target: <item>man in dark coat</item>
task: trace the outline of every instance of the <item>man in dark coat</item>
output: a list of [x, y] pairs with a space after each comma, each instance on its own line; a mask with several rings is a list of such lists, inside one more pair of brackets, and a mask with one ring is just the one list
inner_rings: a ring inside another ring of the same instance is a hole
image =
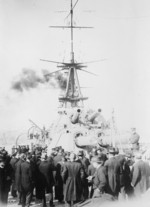
[[81, 163], [75, 161], [76, 157], [77, 156], [73, 153], [71, 153], [70, 156], [70, 161], [66, 162], [64, 166], [64, 168], [62, 174], [63, 181], [65, 185], [64, 192], [64, 199], [68, 204], [69, 207], [70, 205], [71, 207], [72, 203], [77, 203], [75, 202], [81, 201], [82, 197], [82, 180], [84, 177], [84, 171], [82, 166]]
[[17, 197], [17, 192], [15, 182], [15, 173], [16, 167], [15, 166], [18, 161], [18, 158], [16, 157], [17, 153], [15, 152], [16, 153], [12, 154], [12, 157], [10, 161], [10, 165], [11, 165], [13, 170], [12, 179], [11, 194], [14, 198]]
[[53, 159], [54, 161], [54, 165], [56, 166], [58, 162], [60, 162], [62, 160], [62, 156], [64, 152], [64, 150], [63, 149], [59, 149], [56, 156], [55, 155]]
[[120, 168], [119, 166], [119, 177], [120, 193], [120, 198], [125, 199], [127, 194], [128, 198], [132, 198], [134, 194], [134, 190], [131, 184], [131, 173], [129, 165], [131, 157], [131, 156], [132, 155], [128, 154], [121, 153], [117, 155], [116, 158], [118, 160]]
[[40, 187], [41, 191], [41, 194], [43, 207], [47, 206], [46, 205], [46, 202], [45, 193], [49, 193], [50, 195], [50, 200], [49, 202], [50, 206], [54, 206], [53, 201], [53, 187], [54, 183], [53, 172], [53, 167], [47, 159], [47, 156], [44, 152], [41, 157], [41, 161], [38, 167], [39, 171], [39, 178], [38, 182], [40, 183], [41, 189]]
[[42, 155], [41, 151], [35, 150], [35, 155], [32, 156], [32, 160], [35, 166], [35, 175], [34, 173], [35, 177], [35, 188], [36, 198], [37, 200], [42, 199], [41, 192], [41, 188], [39, 180], [39, 171], [38, 167], [41, 161], [41, 153]]
[[96, 171], [94, 175], [93, 184], [94, 182], [94, 193], [93, 197], [97, 197], [106, 192], [107, 192], [107, 176], [106, 169], [103, 165], [103, 156], [99, 156], [101, 155], [97, 156], [96, 156], [92, 158], [92, 162], [94, 167], [95, 167]]
[[137, 195], [137, 197], [141, 195], [147, 191], [150, 186], [150, 166], [146, 162], [142, 160], [142, 155], [139, 153], [138, 152], [135, 156], [135, 163], [133, 164], [132, 179], [132, 184], [134, 188], [134, 193], [136, 197]]
[[0, 154], [0, 207], [1, 205], [4, 206], [2, 207], [7, 206], [8, 198], [8, 194], [10, 190], [12, 175], [12, 168], [9, 162], [6, 157], [2, 154]]
[[88, 175], [87, 180], [88, 178], [88, 185], [90, 189], [89, 192], [89, 198], [92, 198], [94, 192], [92, 179], [93, 179], [96, 169], [93, 165], [93, 161], [92, 163], [93, 158], [92, 156], [90, 163], [91, 161], [91, 163], [88, 167]]
[[83, 198], [84, 200], [88, 199], [89, 195], [88, 181], [87, 176], [88, 178], [88, 167], [90, 164], [90, 162], [88, 158], [86, 158], [84, 151], [79, 151], [77, 155], [78, 157], [78, 158], [77, 162], [81, 163], [82, 166], [84, 170], [84, 175], [85, 175], [83, 180], [82, 181], [83, 190], [82, 195], [83, 193]]
[[26, 154], [23, 153], [19, 154], [19, 156], [18, 160], [15, 164], [15, 183], [16, 189], [18, 193], [18, 201], [19, 199], [18, 205], [21, 205], [22, 203], [22, 197], [21, 182], [21, 162], [22, 164], [25, 160], [25, 155]]
[[28, 207], [29, 207], [31, 202], [32, 196], [34, 185], [34, 179], [33, 170], [30, 160], [32, 156], [29, 154], [27, 154], [26, 159], [26, 161], [22, 162], [20, 168], [21, 168], [20, 171], [21, 183], [22, 199], [22, 207], [25, 207], [25, 205]]
[[63, 149], [59, 149], [59, 150], [57, 154], [54, 158], [54, 162], [55, 170], [56, 170], [54, 175], [55, 179], [55, 199], [58, 199], [59, 203], [63, 203], [63, 197], [64, 199], [63, 192], [63, 183], [61, 173], [61, 164], [64, 152], [64, 150]]
[[116, 152], [114, 148], [111, 148], [109, 149], [108, 160], [107, 159], [104, 165], [106, 168], [107, 175], [108, 181], [108, 193], [115, 197], [117, 199], [119, 194], [120, 188], [120, 181], [119, 183], [120, 179], [119, 176], [120, 170], [120, 166], [118, 161], [116, 157], [115, 156]]

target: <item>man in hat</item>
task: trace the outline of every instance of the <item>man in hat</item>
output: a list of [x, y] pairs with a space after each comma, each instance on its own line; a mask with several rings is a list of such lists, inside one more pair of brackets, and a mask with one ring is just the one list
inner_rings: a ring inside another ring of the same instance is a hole
[[106, 169], [103, 165], [104, 161], [104, 156], [101, 154], [98, 155], [100, 156], [96, 156], [92, 158], [92, 163], [95, 169], [96, 169], [96, 173], [95, 171], [93, 182], [94, 186], [94, 192], [93, 197], [98, 197], [105, 192], [107, 192], [107, 178]]
[[70, 161], [65, 163], [62, 174], [63, 181], [65, 185], [64, 192], [64, 200], [67, 202], [68, 206], [69, 207], [73, 204], [82, 200], [82, 180], [84, 176], [84, 171], [82, 166], [81, 163], [75, 161], [76, 159], [76, 155], [73, 153], [71, 153], [70, 156]]
[[129, 139], [129, 140], [132, 145], [133, 152], [134, 151], [138, 151], [139, 149], [139, 141], [140, 137], [138, 133], [136, 132], [136, 128], [131, 128], [131, 135]]
[[55, 171], [56, 169], [55, 173], [54, 178], [55, 176], [55, 199], [58, 199], [59, 203], [63, 203], [63, 197], [64, 199], [63, 192], [63, 182], [61, 174], [61, 168], [62, 170], [61, 164], [63, 157], [64, 153], [64, 149], [60, 148], [59, 147], [58, 154], [54, 157], [54, 161]]
[[22, 203], [22, 197], [21, 182], [21, 162], [22, 164], [25, 160], [25, 154], [23, 153], [19, 154], [18, 155], [18, 160], [15, 164], [15, 183], [16, 189], [18, 193], [18, 201], [19, 199], [18, 205], [21, 205]]
[[146, 162], [142, 160], [142, 156], [140, 152], [138, 152], [137, 154], [136, 152], [134, 159], [135, 163], [133, 164], [132, 175], [132, 185], [134, 188], [134, 193], [136, 197], [137, 195], [137, 197], [141, 195], [147, 191], [150, 186], [150, 166]]
[[50, 207], [54, 206], [53, 201], [53, 187], [54, 183], [53, 172], [52, 173], [53, 169], [53, 168], [51, 164], [47, 159], [47, 155], [46, 153], [42, 153], [41, 157], [41, 161], [38, 167], [39, 173], [38, 181], [40, 184], [40, 194], [41, 192], [42, 203], [43, 207], [46, 207], [46, 200], [45, 193], [49, 193], [50, 197], [50, 199], [49, 203]]
[[42, 153], [40, 148], [40, 150], [37, 148], [35, 148], [35, 154], [32, 158], [33, 161], [35, 165], [35, 172], [34, 177], [35, 175], [35, 193], [37, 201], [39, 199], [41, 199], [41, 197], [40, 193], [41, 189], [39, 181], [39, 172], [38, 167], [41, 161], [41, 155]]
[[17, 152], [13, 152], [10, 162], [11, 165], [13, 170], [12, 177], [12, 183], [11, 190], [11, 194], [14, 198], [17, 197], [17, 192], [15, 182], [15, 170], [16, 170], [15, 166], [18, 161], [17, 154]]
[[119, 186], [120, 190], [119, 199], [126, 199], [126, 195], [129, 197], [127, 198], [132, 198], [133, 196], [133, 187], [131, 185], [131, 173], [129, 165], [130, 160], [129, 160], [131, 157], [131, 155], [127, 153], [121, 152], [117, 155], [116, 154], [116, 158], [119, 163]]
[[90, 164], [91, 163], [88, 167], [88, 175], [87, 179], [88, 179], [89, 193], [89, 198], [92, 198], [94, 192], [93, 185], [93, 179], [96, 169], [93, 165], [93, 164], [92, 160], [94, 156], [95, 156], [97, 155], [93, 155], [90, 160]]
[[59, 147], [56, 155], [54, 158], [53, 157], [55, 167], [58, 165], [56, 164], [62, 160], [62, 157], [64, 153], [64, 149], [60, 148]]
[[108, 161], [107, 159], [104, 165], [106, 167], [106, 171], [108, 179], [108, 193], [115, 197], [117, 199], [119, 194], [120, 188], [119, 177], [120, 169], [120, 165], [116, 157], [115, 158], [116, 153], [115, 148], [111, 147], [110, 146], [108, 153]]
[[33, 167], [30, 160], [31, 160], [32, 156], [29, 152], [26, 156], [26, 160], [25, 161], [21, 163], [20, 168], [20, 176], [21, 184], [22, 200], [22, 207], [26, 207], [25, 206], [29, 207], [31, 202], [32, 196], [34, 185], [34, 172]]
[[2, 207], [7, 206], [8, 197], [9, 189], [10, 191], [11, 179], [12, 168], [11, 166], [8, 162], [7, 164], [6, 156], [5, 158], [4, 154], [0, 154], [0, 207], [1, 205], [4, 206]]
[[77, 155], [78, 157], [78, 158], [77, 162], [81, 163], [82, 166], [84, 170], [84, 174], [85, 174], [83, 181], [82, 179], [83, 193], [83, 199], [86, 200], [88, 198], [89, 194], [89, 190], [88, 181], [87, 176], [88, 178], [88, 167], [90, 164], [90, 162], [88, 158], [87, 159], [83, 150], [82, 150], [80, 151], [79, 151]]

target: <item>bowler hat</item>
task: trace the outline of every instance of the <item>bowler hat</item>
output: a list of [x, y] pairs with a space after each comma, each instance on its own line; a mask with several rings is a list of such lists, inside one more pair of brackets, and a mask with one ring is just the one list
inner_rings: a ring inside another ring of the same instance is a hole
[[112, 148], [109, 148], [108, 153], [111, 154], [115, 155], [116, 153], [116, 151], [114, 147], [110, 147]]
[[97, 156], [92, 157], [92, 161], [91, 159], [92, 162], [100, 163], [104, 161], [104, 157], [101, 155]]
[[77, 155], [80, 156], [84, 157], [82, 156], [84, 156], [84, 152], [83, 151], [79, 151]]

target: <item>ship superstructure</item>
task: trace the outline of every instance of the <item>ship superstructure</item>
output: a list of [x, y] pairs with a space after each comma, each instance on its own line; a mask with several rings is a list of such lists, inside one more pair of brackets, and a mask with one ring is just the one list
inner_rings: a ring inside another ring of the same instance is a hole
[[[64, 29], [70, 29], [70, 61], [68, 62], [54, 61], [42, 59], [40, 60], [56, 64], [59, 69], [54, 72], [46, 74], [46, 76], [50, 76], [54, 73], [63, 71], [67, 71], [67, 75], [68, 73], [66, 88], [64, 93], [59, 99], [61, 106], [58, 110], [58, 119], [52, 123], [49, 130], [48, 143], [49, 148], [54, 148], [58, 146], [62, 147], [68, 151], [74, 151], [80, 148], [88, 149], [91, 147], [98, 145], [110, 145], [122, 147], [120, 139], [122, 135], [120, 135], [116, 129], [114, 118], [114, 112], [113, 112], [111, 121], [106, 121], [101, 113], [101, 109], [97, 109], [95, 110], [91, 109], [86, 111], [84, 107], [83, 101], [89, 99], [83, 96], [82, 94], [77, 72], [78, 70], [93, 74], [85, 69], [88, 62], [78, 62], [75, 60], [74, 47], [74, 29], [87, 29], [93, 27], [74, 26], [73, 19], [74, 9], [78, 1], [78, 0], [73, 5], [73, 0], [70, 0], [70, 11], [68, 16], [70, 16], [70, 26], [50, 26], [51, 28]], [[128, 142], [129, 134], [125, 134], [123, 139], [126, 143]], [[44, 143], [47, 140], [43, 139]]]
[[[62, 103], [62, 107], [66, 108], [70, 107], [74, 108], [75, 107], [83, 107], [83, 101], [88, 99], [88, 97], [83, 97], [80, 86], [78, 77], [77, 70], [81, 70], [88, 73], [91, 73], [83, 69], [87, 67], [84, 63], [80, 63], [75, 60], [74, 47], [74, 29], [86, 29], [91, 28], [93, 27], [75, 26], [73, 24], [73, 14], [77, 1], [73, 6], [73, 0], [70, 0], [70, 13], [69, 11], [70, 19], [70, 26], [50, 26], [51, 28], [55, 28], [60, 29], [58, 28], [66, 29], [70, 29], [70, 62], [60, 62], [48, 60], [40, 59], [43, 61], [52, 62], [58, 64], [57, 67], [62, 69], [56, 71], [56, 72], [61, 71], [67, 70], [68, 72], [67, 84], [65, 92], [63, 96], [61, 97], [59, 97], [59, 101]], [[46, 76], [53, 74], [51, 73], [45, 75], [48, 75]]]

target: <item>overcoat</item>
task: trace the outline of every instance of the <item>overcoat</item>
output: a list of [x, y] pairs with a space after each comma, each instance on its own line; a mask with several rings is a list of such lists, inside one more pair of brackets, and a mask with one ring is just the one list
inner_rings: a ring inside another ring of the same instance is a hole
[[11, 193], [12, 196], [14, 197], [18, 196], [16, 194], [16, 189], [15, 176], [15, 169], [16, 171], [15, 164], [17, 163], [18, 159], [16, 157], [12, 157], [10, 161], [10, 164], [12, 168], [12, 180]]
[[21, 188], [24, 189], [22, 190], [27, 192], [32, 191], [34, 182], [32, 167], [30, 162], [26, 161], [22, 162], [20, 167], [21, 173], [20, 171], [21, 180], [20, 178], [21, 182]]
[[39, 178], [38, 182], [39, 182], [42, 189], [46, 189], [47, 193], [52, 193], [52, 187], [54, 184], [53, 172], [53, 168], [51, 164], [47, 161], [41, 161], [38, 167], [39, 171], [39, 175], [38, 178]]
[[21, 170], [21, 163], [25, 162], [21, 159], [19, 159], [15, 164], [15, 181], [16, 191], [17, 189], [20, 193], [21, 189], [21, 174], [20, 176]]
[[62, 201], [64, 197], [63, 194], [63, 181], [61, 173], [63, 170], [64, 163], [61, 161], [62, 162], [58, 162], [56, 166], [55, 182], [55, 198], [59, 200], [60, 201]]
[[10, 164], [8, 163], [7, 163], [4, 168], [0, 168], [0, 207], [2, 203], [3, 205], [7, 203], [8, 197], [8, 193], [10, 189], [11, 184], [12, 172], [12, 168]]
[[81, 163], [85, 171], [85, 175], [87, 176], [88, 174], [88, 167], [90, 164], [90, 162], [88, 158], [84, 157], [80, 160], [77, 160], [77, 162]]
[[132, 171], [132, 183], [134, 187], [134, 192], [135, 196], [141, 195], [142, 194], [146, 192], [150, 186], [150, 166], [145, 161], [141, 160], [140, 160], [135, 163], [134, 163]]
[[62, 155], [57, 155], [53, 158], [54, 164], [54, 166], [57, 166], [57, 163], [62, 161]]
[[127, 188], [131, 186], [131, 173], [130, 168], [127, 161], [126, 160], [124, 155], [119, 155], [117, 156], [116, 157], [117, 161], [118, 159], [119, 165], [119, 183], [120, 187], [125, 186]]
[[125, 155], [120, 155], [122, 154], [116, 156], [117, 161], [118, 159], [119, 165], [119, 184], [120, 192], [125, 199], [125, 197], [127, 193], [128, 197], [132, 197], [134, 194], [134, 189], [132, 185], [131, 184], [131, 171], [129, 165], [129, 160], [128, 162], [125, 158]]
[[97, 188], [99, 189], [101, 193], [107, 192], [107, 180], [106, 167], [102, 166], [100, 166], [96, 171], [94, 175], [93, 184], [94, 182], [94, 186], [95, 190]]
[[13, 179], [15, 179], [15, 176], [16, 164], [18, 161], [18, 159], [14, 157], [12, 159], [11, 157], [10, 164], [12, 166], [13, 172]]
[[[96, 170], [96, 171], [94, 175], [93, 184], [94, 184], [93, 189], [94, 187], [94, 193], [93, 197], [99, 197], [99, 195], [107, 192], [107, 180], [106, 167], [102, 166], [101, 166], [97, 169]], [[98, 195], [97, 193], [98, 191]]]
[[88, 176], [93, 176], [96, 170], [96, 168], [94, 168], [94, 167], [91, 163], [88, 167]]
[[88, 178], [88, 167], [90, 164], [89, 159], [85, 157], [84, 157], [81, 159], [77, 160], [77, 162], [81, 163], [82, 166], [84, 170], [84, 179], [82, 179], [83, 193], [82, 191], [83, 198], [84, 200], [88, 199], [89, 195], [88, 181], [87, 176]]
[[67, 201], [80, 201], [82, 196], [82, 180], [84, 177], [84, 171], [82, 166], [81, 163], [79, 163], [74, 161], [72, 162], [66, 162], [64, 166], [64, 168], [62, 174], [63, 182], [65, 183], [64, 194], [64, 200]]
[[118, 160], [114, 157], [111, 158], [107, 160], [106, 161], [104, 165], [106, 168], [107, 177], [108, 181], [108, 186], [109, 190], [108, 194], [109, 193], [114, 196], [117, 196], [119, 192], [120, 188], [120, 183], [119, 185], [120, 177], [119, 179], [120, 170], [120, 166]]

